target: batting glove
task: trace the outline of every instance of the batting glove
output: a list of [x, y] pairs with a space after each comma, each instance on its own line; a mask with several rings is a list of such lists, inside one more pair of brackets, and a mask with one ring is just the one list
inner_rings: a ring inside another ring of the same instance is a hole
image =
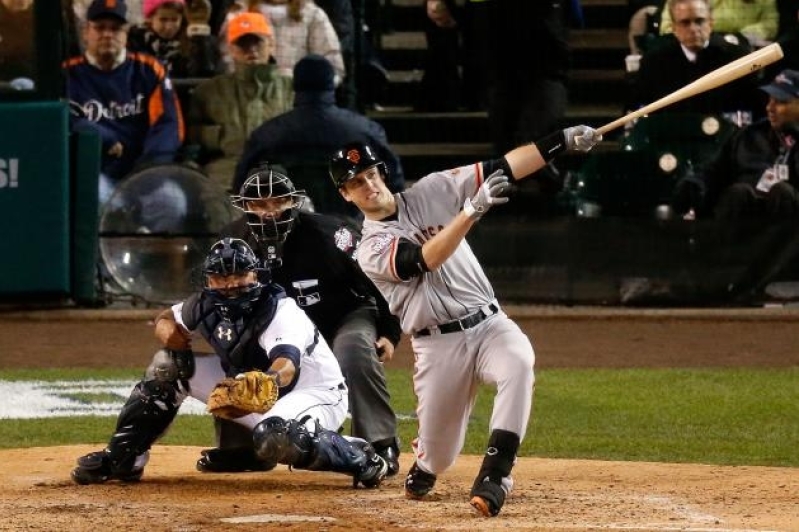
[[568, 149], [583, 152], [588, 152], [598, 143], [602, 140], [602, 136], [596, 129], [583, 125], [576, 126], [564, 129], [563, 132], [567, 148]]
[[481, 186], [473, 197], [466, 199], [463, 208], [463, 212], [472, 219], [476, 220], [483, 216], [492, 206], [508, 202], [510, 198], [501, 196], [509, 186], [509, 180], [502, 170], [497, 170], [488, 177]]

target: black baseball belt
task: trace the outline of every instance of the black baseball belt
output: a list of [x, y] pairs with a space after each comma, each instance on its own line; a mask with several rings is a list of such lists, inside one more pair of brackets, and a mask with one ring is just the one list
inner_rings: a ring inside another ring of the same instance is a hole
[[492, 303], [482, 307], [477, 311], [462, 318], [436, 326], [425, 328], [414, 333], [413, 337], [428, 336], [438, 334], [444, 334], [466, 330], [474, 327], [490, 316], [495, 315], [499, 310], [497, 303]]

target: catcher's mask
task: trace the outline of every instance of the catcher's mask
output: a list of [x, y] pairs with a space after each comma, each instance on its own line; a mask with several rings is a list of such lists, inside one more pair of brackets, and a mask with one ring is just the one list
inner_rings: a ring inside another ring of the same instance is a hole
[[372, 147], [366, 144], [360, 143], [351, 143], [336, 152], [331, 159], [329, 163], [329, 174], [335, 186], [340, 189], [348, 181], [359, 173], [376, 166], [381, 173], [384, 179], [388, 179], [388, 170], [386, 165], [378, 156]]
[[203, 265], [204, 286], [203, 290], [214, 303], [218, 313], [226, 320], [235, 320], [249, 313], [261, 295], [263, 287], [269, 282], [269, 269], [261, 268], [255, 253], [244, 240], [232, 238], [225, 238], [212, 245]]
[[269, 165], [264, 165], [251, 170], [241, 187], [238, 195], [232, 197], [232, 202], [235, 207], [246, 213], [247, 222], [253, 235], [258, 242], [269, 241], [283, 242], [291, 230], [298, 211], [304, 201], [303, 191], [297, 191], [289, 178]]

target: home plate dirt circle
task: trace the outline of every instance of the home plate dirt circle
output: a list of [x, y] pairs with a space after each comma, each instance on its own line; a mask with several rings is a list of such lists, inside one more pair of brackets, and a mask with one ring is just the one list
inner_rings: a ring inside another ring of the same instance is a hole
[[292, 471], [282, 467], [269, 472], [234, 474], [202, 474], [193, 467], [201, 447], [155, 446], [141, 483], [76, 486], [68, 477], [77, 457], [100, 447], [78, 445], [74, 446], [0, 450], [4, 481], [0, 485], [0, 530], [66, 530], [84, 532], [110, 529], [185, 532], [264, 530], [279, 526], [281, 530], [303, 531], [378, 530], [384, 531], [415, 530], [575, 530], [735, 532], [799, 531], [797, 505], [799, 490], [799, 468], [790, 468], [546, 459], [522, 456], [514, 469], [515, 487], [500, 516], [489, 519], [478, 517], [468, 504], [469, 487], [481, 461], [481, 456], [461, 456], [452, 468], [439, 478], [434, 496], [425, 502], [407, 500], [403, 495], [403, 476], [413, 460], [406, 452], [401, 457], [402, 472], [375, 490], [353, 489], [350, 478], [340, 474]]

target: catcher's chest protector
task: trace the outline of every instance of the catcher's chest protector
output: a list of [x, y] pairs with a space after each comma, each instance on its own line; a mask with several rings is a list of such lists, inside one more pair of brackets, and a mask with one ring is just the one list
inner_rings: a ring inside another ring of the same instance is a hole
[[268, 370], [270, 363], [267, 354], [258, 343], [258, 338], [271, 322], [275, 314], [278, 302], [286, 294], [279, 288], [272, 284], [264, 290], [268, 292], [257, 303], [251, 314], [234, 322], [225, 320], [216, 312], [214, 303], [201, 293], [194, 294], [184, 302], [182, 313], [183, 321], [190, 330], [198, 330], [220, 358], [222, 366], [228, 376], [233, 376], [252, 369]]

